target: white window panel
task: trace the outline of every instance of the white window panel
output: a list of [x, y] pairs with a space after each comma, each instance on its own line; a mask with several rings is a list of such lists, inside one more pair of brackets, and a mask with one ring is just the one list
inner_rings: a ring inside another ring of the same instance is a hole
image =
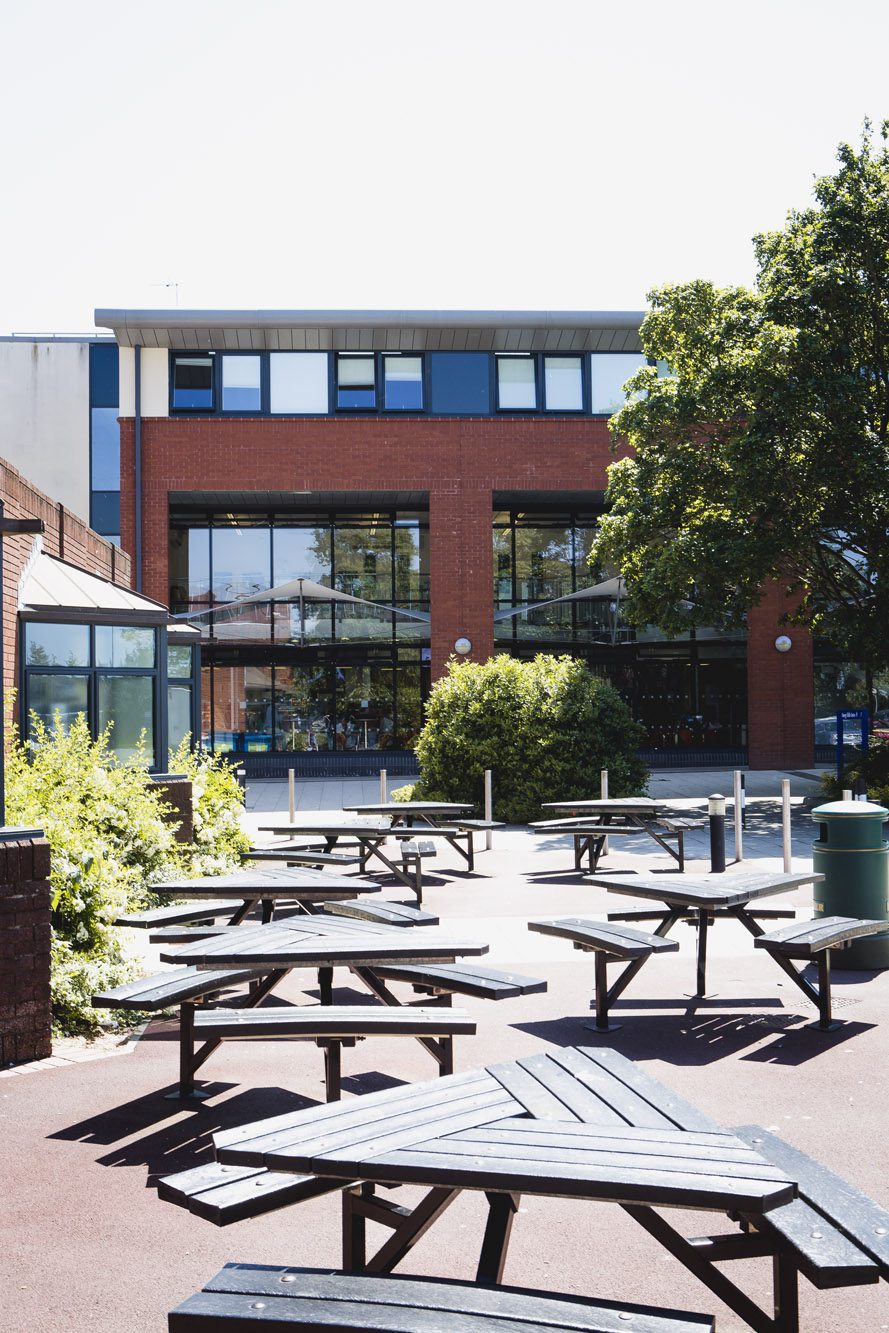
[[581, 357], [556, 357], [548, 356], [544, 358], [545, 404], [547, 410], [578, 411], [582, 409], [583, 403]]
[[497, 361], [498, 383], [498, 404], [501, 409], [536, 409], [535, 365], [532, 358], [523, 359], [498, 357]]
[[591, 358], [591, 411], [595, 414], [606, 414], [610, 415], [623, 406], [626, 400], [622, 385], [643, 365], [647, 363], [643, 354], [615, 353], [592, 353]]
[[327, 414], [329, 410], [328, 359], [327, 353], [282, 352], [270, 354], [270, 413], [275, 414]]
[[222, 359], [222, 404], [223, 410], [259, 411], [261, 406], [261, 358], [257, 355], [244, 355], [234, 356], [224, 355]]

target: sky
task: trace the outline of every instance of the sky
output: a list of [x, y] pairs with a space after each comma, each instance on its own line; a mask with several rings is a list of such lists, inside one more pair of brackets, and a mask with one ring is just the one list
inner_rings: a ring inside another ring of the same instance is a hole
[[859, 142], [863, 120], [889, 117], [889, 4], [884, 0], [674, 0], [669, 4], [640, 0], [372, 0], [149, 0], [0, 0], [0, 332], [90, 331], [95, 307], [169, 308], [638, 310], [653, 286], [702, 277], [727, 285], [754, 281], [752, 235], [781, 226], [788, 210], [807, 206], [815, 177], [832, 171], [839, 142]]

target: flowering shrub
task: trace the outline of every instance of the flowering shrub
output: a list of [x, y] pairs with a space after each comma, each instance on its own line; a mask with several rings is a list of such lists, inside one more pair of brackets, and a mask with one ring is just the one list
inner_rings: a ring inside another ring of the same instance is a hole
[[[121, 913], [156, 904], [150, 885], [174, 877], [228, 870], [238, 863], [240, 849], [248, 844], [237, 823], [242, 798], [234, 778], [210, 757], [175, 754], [179, 771], [187, 772], [195, 784], [196, 852], [175, 842], [175, 826], [164, 816], [170, 812], [151, 782], [143, 758], [120, 764], [110, 750], [108, 730], [93, 741], [83, 714], [67, 727], [58, 718], [51, 728], [32, 716], [32, 739], [23, 743], [15, 734], [7, 751], [6, 786], [8, 823], [43, 828], [51, 846], [52, 928], [52, 998], [54, 1028], [59, 1035], [96, 1031], [109, 1013], [92, 1009], [91, 995], [129, 980], [136, 968], [125, 952], [125, 936], [113, 923]], [[135, 1022], [131, 1012], [112, 1015], [120, 1022]]]

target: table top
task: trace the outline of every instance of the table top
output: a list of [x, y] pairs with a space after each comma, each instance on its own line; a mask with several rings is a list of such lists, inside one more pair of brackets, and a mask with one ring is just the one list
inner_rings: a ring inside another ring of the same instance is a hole
[[352, 838], [388, 836], [393, 831], [390, 823], [363, 821], [344, 822], [336, 819], [321, 819], [311, 823], [290, 823], [265, 826], [260, 826], [260, 831], [281, 835], [302, 835], [342, 836]]
[[151, 886], [153, 891], [185, 898], [231, 898], [240, 895], [244, 898], [286, 898], [298, 901], [334, 901], [380, 891], [381, 886], [369, 878], [351, 877], [305, 868], [273, 868], [250, 865], [229, 874], [175, 880]]
[[454, 961], [457, 957], [486, 954], [490, 948], [487, 943], [455, 938], [432, 927], [400, 927], [327, 916], [307, 916], [250, 927], [243, 925], [223, 930], [213, 936], [162, 951], [160, 956], [163, 961], [206, 968], [229, 966], [288, 968], [296, 967], [371, 966], [375, 963], [404, 964]]
[[624, 814], [653, 817], [664, 809], [666, 803], [642, 797], [628, 797], [626, 798], [615, 798], [549, 802], [543, 803], [544, 807], [558, 810], [587, 812], [591, 814]]
[[750, 872], [695, 875], [621, 875], [592, 873], [586, 882], [626, 896], [657, 900], [673, 906], [706, 907], [725, 907], [742, 906], [753, 899], [786, 892], [808, 883], [820, 882], [824, 877], [811, 871], [797, 874], [786, 874], [779, 872]]
[[795, 1197], [795, 1184], [781, 1171], [613, 1050], [595, 1048], [566, 1048], [421, 1084], [407, 1085], [326, 1107], [315, 1107], [215, 1135], [219, 1161], [382, 1184], [415, 1183], [448, 1187], [617, 1201], [654, 1206], [677, 1206], [761, 1214]]
[[462, 803], [423, 801], [408, 801], [350, 806], [343, 806], [344, 811], [359, 814], [379, 814], [397, 816], [417, 814], [442, 814], [447, 815], [464, 813], [473, 809], [472, 803]]

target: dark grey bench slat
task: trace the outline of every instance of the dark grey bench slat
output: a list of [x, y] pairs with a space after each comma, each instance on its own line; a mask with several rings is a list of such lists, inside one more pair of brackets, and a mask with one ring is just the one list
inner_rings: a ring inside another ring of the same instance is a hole
[[269, 1171], [265, 1168], [237, 1167], [213, 1162], [160, 1179], [157, 1186], [159, 1199], [180, 1206], [218, 1226], [223, 1226], [343, 1188], [343, 1182], [329, 1180], [319, 1177]]
[[889, 1212], [856, 1188], [798, 1149], [758, 1126], [749, 1125], [735, 1128], [732, 1132], [790, 1175], [798, 1184], [800, 1198], [815, 1209], [875, 1261], [883, 1278], [889, 1280]]
[[502, 1286], [491, 1288], [465, 1282], [420, 1278], [385, 1277], [255, 1265], [229, 1264], [208, 1283], [204, 1291], [191, 1297], [169, 1314], [169, 1333], [190, 1333], [203, 1328], [250, 1326], [254, 1320], [263, 1330], [331, 1328], [369, 1333], [440, 1333], [444, 1327], [456, 1333], [551, 1333], [555, 1330], [571, 1330], [575, 1333], [622, 1333], [629, 1325], [638, 1333], [713, 1333], [714, 1321], [708, 1316]]
[[602, 922], [580, 917], [560, 918], [529, 921], [528, 928], [533, 932], [564, 937], [591, 949], [599, 949], [618, 958], [632, 959], [647, 956], [652, 952], [675, 951], [679, 950], [679, 942], [630, 927], [621, 926], [613, 922]]
[[[645, 1127], [655, 1123], [640, 1116], [654, 1113], [679, 1128], [692, 1131], [717, 1132], [723, 1130], [722, 1126], [675, 1093], [650, 1077], [640, 1066], [613, 1050], [595, 1047], [576, 1047], [553, 1053], [552, 1058], [558, 1059], [578, 1077], [598, 1091], [603, 1070], [607, 1080], [601, 1091], [609, 1097], [609, 1104], [619, 1106], [629, 1124]], [[643, 1112], [643, 1104], [649, 1108]]]
[[804, 959], [821, 950], [843, 944], [856, 938], [889, 930], [889, 922], [842, 917], [823, 917], [808, 921], [798, 921], [755, 939], [755, 946], [793, 958]]
[[416, 987], [495, 1000], [545, 992], [547, 988], [547, 981], [467, 964], [417, 965], [374, 965], [371, 970], [380, 978], [408, 982]]
[[242, 854], [242, 860], [264, 862], [284, 862], [295, 865], [322, 866], [329, 865], [342, 866], [358, 864], [363, 860], [362, 855], [343, 853], [306, 851], [302, 849], [265, 849], [254, 849]]
[[216, 1008], [196, 1013], [194, 1020], [196, 1034], [203, 1036], [234, 1038], [289, 1036], [352, 1036], [381, 1034], [392, 1035], [474, 1035], [477, 1023], [465, 1011], [454, 1009], [391, 1008], [369, 1004], [348, 1006], [318, 1005], [299, 1007], [284, 1006], [244, 1010]]
[[804, 1275], [819, 1289], [879, 1282], [880, 1273], [877, 1264], [858, 1246], [835, 1227], [821, 1214], [801, 1199], [797, 1199], [765, 1216], [759, 1225], [765, 1230], [773, 1232], [793, 1248], [796, 1261]]
[[145, 928], [205, 919], [213, 919], [220, 916], [229, 916], [242, 906], [242, 899], [236, 900], [219, 900], [172, 905], [123, 915], [115, 919], [115, 925], [126, 926], [133, 928]]
[[214, 937], [227, 929], [226, 925], [213, 924], [204, 926], [194, 926], [186, 924], [173, 925], [152, 929], [149, 934], [149, 942], [162, 944], [183, 943], [193, 942]]
[[415, 858], [420, 857], [425, 858], [437, 856], [437, 850], [431, 841], [414, 839], [399, 842], [399, 852], [402, 858], [410, 857]]
[[196, 967], [184, 967], [126, 983], [92, 997], [93, 1007], [118, 1008], [149, 1011], [162, 1009], [170, 1005], [208, 994], [268, 973], [273, 969], [245, 969], [223, 968], [211, 970], [201, 970]]
[[359, 900], [327, 904], [325, 908], [325, 914], [381, 922], [387, 924], [408, 926], [412, 925], [425, 926], [440, 925], [440, 917], [430, 912], [407, 904], [391, 902], [378, 902], [370, 903]]
[[506, 824], [502, 821], [479, 819], [455, 819], [452, 822], [455, 827], [462, 830], [477, 831], [491, 831], [497, 829], [504, 828]]

